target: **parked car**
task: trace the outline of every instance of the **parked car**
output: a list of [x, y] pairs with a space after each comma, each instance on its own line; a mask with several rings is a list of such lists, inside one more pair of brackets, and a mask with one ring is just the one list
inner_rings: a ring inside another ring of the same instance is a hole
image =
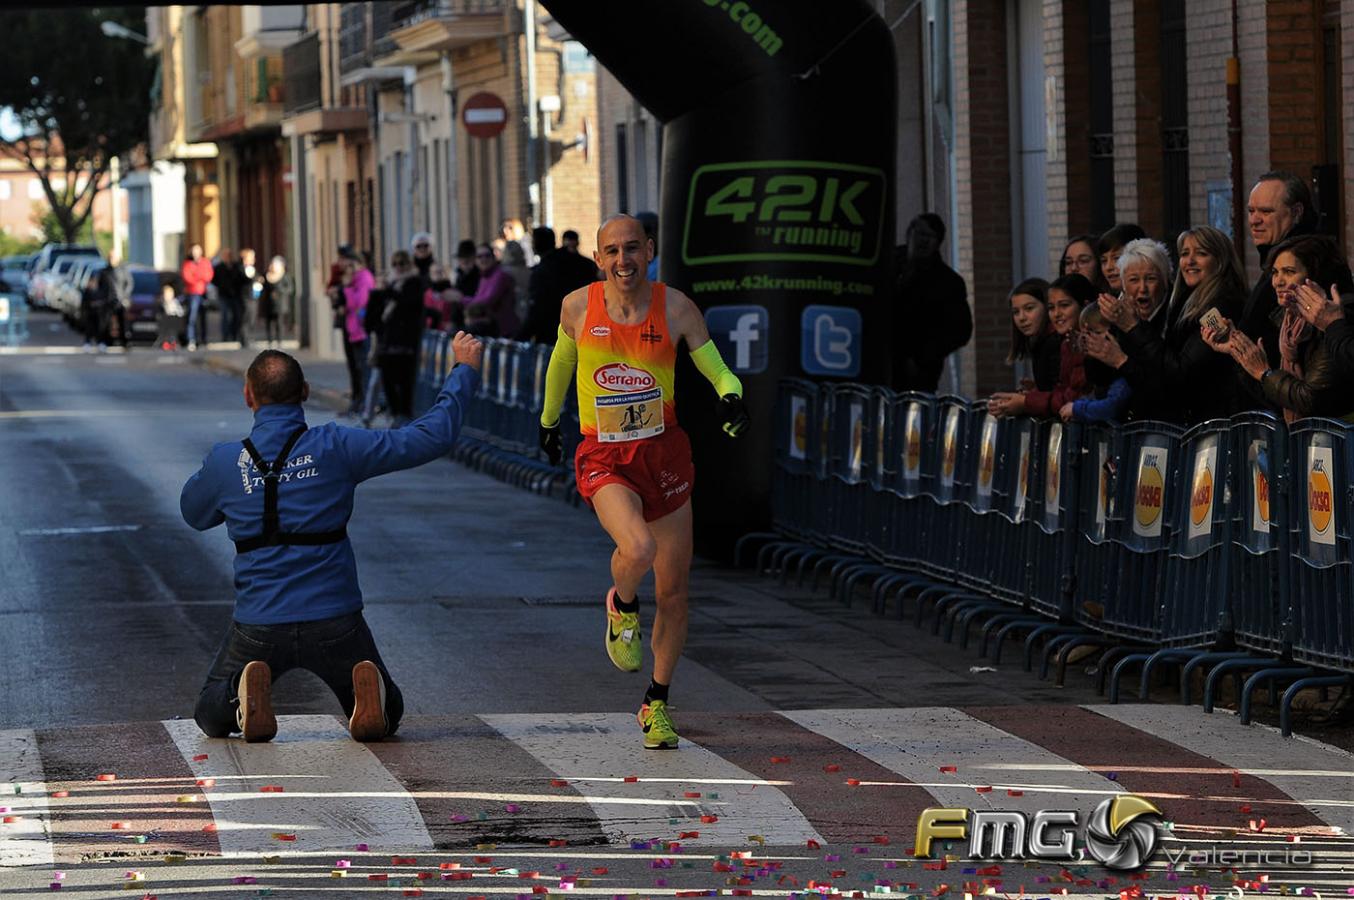
[[87, 257], [58, 257], [50, 269], [38, 275], [37, 280], [42, 286], [43, 302], [49, 308], [60, 313], [73, 323], [78, 321], [80, 300], [79, 289], [72, 291], [72, 277], [77, 269], [83, 269], [87, 264]]
[[29, 255], [6, 257], [0, 260], [0, 278], [6, 285], [10, 293], [26, 297], [28, 292], [29, 276], [29, 266], [34, 257]]
[[156, 270], [150, 267], [135, 265], [128, 265], [133, 281], [131, 304], [126, 317], [130, 339], [155, 341], [158, 329], [158, 317], [161, 288], [166, 283], [174, 284], [176, 293], [182, 293], [178, 272]]
[[58, 243], [47, 243], [34, 258], [29, 270], [30, 279], [29, 288], [30, 304], [39, 307], [56, 308], [45, 293], [51, 279], [44, 277], [55, 267], [58, 260], [64, 257], [92, 257], [102, 260], [102, 255], [96, 246]]

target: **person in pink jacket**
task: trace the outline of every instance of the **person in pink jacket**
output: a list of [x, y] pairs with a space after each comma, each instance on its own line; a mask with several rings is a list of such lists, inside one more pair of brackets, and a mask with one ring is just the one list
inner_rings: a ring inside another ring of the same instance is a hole
[[200, 339], [205, 345], [205, 313], [203, 308], [207, 287], [212, 281], [214, 273], [211, 261], [204, 256], [202, 246], [196, 243], [191, 245], [189, 255], [182, 265], [180, 272], [184, 287], [184, 295], [189, 304], [188, 333], [189, 351], [195, 350]]
[[344, 348], [350, 380], [350, 415], [362, 409], [365, 385], [367, 380], [368, 338], [364, 323], [369, 296], [375, 282], [373, 275], [365, 266], [359, 257], [355, 254], [344, 257], [342, 282], [343, 306], [337, 311], [343, 316]]

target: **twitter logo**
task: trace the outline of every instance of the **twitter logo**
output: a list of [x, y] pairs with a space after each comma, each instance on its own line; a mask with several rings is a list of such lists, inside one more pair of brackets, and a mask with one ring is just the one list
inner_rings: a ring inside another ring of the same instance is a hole
[[807, 374], [848, 378], [856, 376], [860, 373], [862, 320], [859, 311], [853, 308], [813, 305], [805, 308], [801, 317], [801, 367]]

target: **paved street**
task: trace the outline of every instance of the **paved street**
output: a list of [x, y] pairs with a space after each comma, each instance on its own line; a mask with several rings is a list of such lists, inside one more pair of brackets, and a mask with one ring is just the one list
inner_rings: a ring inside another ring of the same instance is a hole
[[[0, 358], [0, 896], [35, 896], [56, 886], [80, 896], [352, 896], [379, 893], [669, 895], [688, 890], [777, 896], [830, 884], [842, 892], [1054, 894], [1055, 890], [1116, 897], [1137, 885], [1147, 894], [1231, 894], [1234, 882], [1268, 877], [1267, 891], [1343, 893], [1354, 880], [1354, 760], [1343, 737], [1283, 739], [1273, 730], [1171, 704], [1107, 706], [1078, 671], [1062, 689], [1023, 671], [1014, 654], [999, 667], [900, 621], [847, 610], [808, 589], [702, 562], [693, 573], [691, 639], [673, 691], [674, 714], [685, 741], [677, 753], [644, 753], [632, 718], [646, 684], [611, 668], [600, 641], [609, 543], [589, 512], [519, 490], [445, 460], [365, 484], [350, 526], [370, 623], [407, 704], [398, 737], [369, 747], [348, 740], [334, 700], [315, 677], [292, 672], [273, 691], [282, 731], [266, 746], [204, 739], [191, 720], [194, 698], [230, 616], [232, 548], [222, 529], [196, 534], [179, 517], [178, 492], [213, 442], [238, 440], [250, 427], [238, 379], [251, 351], [81, 355], [71, 334], [37, 313], [30, 351]], [[1121, 791], [1152, 799], [1173, 827], [1164, 846], [1171, 855], [1204, 845], [1269, 853], [1266, 863], [1197, 871], [1158, 854], [1139, 881], [1094, 865], [927, 863], [911, 858], [918, 814], [927, 807], [1083, 811]], [[346, 379], [342, 365], [301, 358], [317, 391], [306, 412], [311, 425], [335, 418]], [[1310, 851], [1316, 865], [1285, 868], [1277, 853]]]

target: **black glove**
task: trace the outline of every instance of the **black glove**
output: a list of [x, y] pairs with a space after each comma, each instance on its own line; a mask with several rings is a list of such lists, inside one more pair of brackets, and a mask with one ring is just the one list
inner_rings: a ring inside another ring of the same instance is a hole
[[562, 459], [562, 437], [559, 423], [554, 426], [548, 427], [543, 425], [539, 425], [539, 446], [545, 453], [548, 460], [552, 466], [558, 466]]
[[750, 424], [750, 415], [742, 398], [733, 394], [727, 394], [718, 401], [718, 413], [724, 433], [730, 437], [735, 438], [740, 437]]

